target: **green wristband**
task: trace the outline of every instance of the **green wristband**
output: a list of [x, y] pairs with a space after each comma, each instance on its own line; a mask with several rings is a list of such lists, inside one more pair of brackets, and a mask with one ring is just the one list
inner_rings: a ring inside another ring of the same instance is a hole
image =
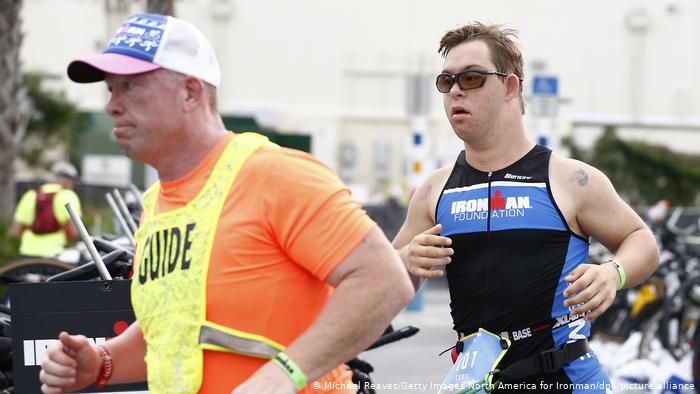
[[619, 275], [620, 279], [620, 284], [618, 290], [623, 289], [626, 283], [626, 275], [624, 269], [620, 263], [616, 260], [614, 259], [610, 259], [612, 260], [605, 261], [611, 263], [616, 269]]
[[295, 385], [297, 390], [303, 389], [308, 383], [306, 377], [300, 368], [296, 364], [292, 359], [283, 352], [279, 352], [274, 358], [273, 361], [288, 375]]

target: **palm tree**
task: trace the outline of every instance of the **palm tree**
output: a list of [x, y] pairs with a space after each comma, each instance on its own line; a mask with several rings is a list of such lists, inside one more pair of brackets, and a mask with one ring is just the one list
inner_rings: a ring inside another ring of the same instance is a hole
[[[16, 198], [14, 163], [20, 151], [20, 144], [26, 131], [31, 112], [31, 103], [23, 86], [20, 59], [19, 55], [22, 41], [20, 11], [23, 4], [23, 0], [0, 0], [0, 221], [6, 220], [11, 217], [13, 211]], [[174, 0], [147, 0], [147, 11], [170, 15], [174, 15]]]
[[20, 143], [26, 130], [29, 119], [31, 105], [22, 83], [21, 67], [19, 54], [22, 40], [20, 12], [22, 5], [22, 0], [0, 0], [0, 220], [10, 218], [14, 207], [16, 193], [15, 184], [14, 163], [19, 151]]

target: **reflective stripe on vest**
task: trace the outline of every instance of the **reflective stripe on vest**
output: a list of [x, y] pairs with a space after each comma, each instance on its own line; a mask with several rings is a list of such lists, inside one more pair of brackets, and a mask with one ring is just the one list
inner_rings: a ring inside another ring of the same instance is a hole
[[203, 349], [235, 352], [256, 357], [271, 358], [285, 346], [258, 335], [235, 330], [206, 321], [206, 285], [209, 262], [221, 211], [239, 170], [250, 155], [264, 144], [273, 145], [265, 137], [252, 133], [243, 133], [234, 138], [225, 149], [204, 186], [197, 196], [185, 206], [154, 216], [160, 183], [155, 184], [144, 193], [144, 213], [142, 222], [136, 234], [137, 248], [131, 292], [133, 306], [147, 345], [148, 382], [150, 393], [197, 393], [202, 380]]
[[269, 339], [261, 336], [228, 328], [211, 322], [205, 322], [201, 328], [199, 338], [199, 342], [202, 348], [212, 350], [231, 351], [237, 353], [260, 358], [271, 359], [281, 351], [284, 350], [284, 346]]

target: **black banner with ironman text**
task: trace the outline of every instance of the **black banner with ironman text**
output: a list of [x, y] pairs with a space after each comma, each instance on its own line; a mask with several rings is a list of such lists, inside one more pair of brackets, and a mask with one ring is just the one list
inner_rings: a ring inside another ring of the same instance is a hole
[[[92, 281], [12, 284], [9, 289], [11, 308], [13, 370], [15, 393], [40, 393], [39, 371], [41, 363], [49, 343], [57, 338], [61, 331], [84, 335], [94, 344], [99, 344], [123, 332], [135, 319], [130, 300], [130, 280], [116, 280], [112, 281]], [[102, 390], [98, 390], [92, 385], [77, 393], [92, 393], [147, 392], [146, 382], [134, 384], [122, 385], [108, 385]]]

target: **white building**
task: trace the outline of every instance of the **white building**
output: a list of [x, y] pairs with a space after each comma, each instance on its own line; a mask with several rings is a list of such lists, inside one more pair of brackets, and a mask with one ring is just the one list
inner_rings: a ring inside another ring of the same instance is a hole
[[[391, 186], [407, 188], [414, 160], [423, 164], [417, 179], [436, 166], [451, 163], [463, 146], [453, 135], [442, 108], [441, 94], [433, 87], [434, 76], [441, 70], [442, 59], [437, 53], [437, 42], [446, 31], [472, 20], [503, 24], [521, 31], [519, 40], [525, 59], [526, 122], [535, 141], [541, 128], [547, 129], [555, 150], [558, 137], [573, 133], [577, 141], [588, 145], [601, 130], [596, 124], [629, 124], [620, 130], [622, 136], [666, 144], [679, 151], [700, 153], [700, 4], [697, 0], [592, 0], [581, 2], [554, 0], [505, 0], [483, 1], [461, 0], [356, 0], [352, 1], [318, 0], [275, 1], [263, 0], [176, 0], [176, 15], [195, 24], [212, 40], [224, 74], [219, 99], [222, 114], [253, 114], [259, 123], [281, 131], [293, 130], [312, 135], [312, 153], [334, 167], [354, 188], [361, 199], [386, 193]], [[103, 84], [77, 85], [66, 78], [65, 67], [73, 57], [99, 52], [120, 22], [130, 13], [145, 10], [144, 1], [112, 0], [24, 0], [23, 17], [24, 39], [22, 57], [25, 70], [39, 70], [57, 76], [56, 84], [85, 110], [100, 111], [107, 95]], [[560, 100], [557, 116], [537, 121], [529, 112], [540, 105], [532, 100], [532, 77], [536, 74], [557, 76]], [[425, 115], [411, 115], [413, 92], [419, 90]], [[422, 132], [422, 147], [413, 147], [413, 133]], [[415, 89], [418, 74], [422, 83]]]

